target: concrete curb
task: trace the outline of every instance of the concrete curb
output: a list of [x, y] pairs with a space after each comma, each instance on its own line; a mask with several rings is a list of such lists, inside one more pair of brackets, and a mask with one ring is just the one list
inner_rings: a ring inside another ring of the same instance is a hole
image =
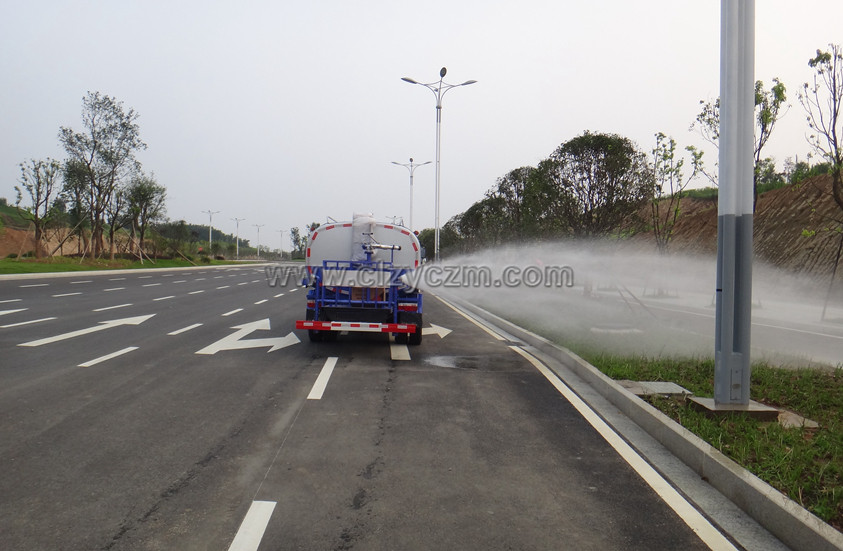
[[832, 527], [724, 455], [715, 448], [624, 388], [574, 353], [475, 305], [449, 297], [453, 301], [500, 326], [510, 333], [549, 356], [558, 360], [621, 411], [722, 494], [790, 548], [800, 551], [838, 551], [843, 549], [843, 534]]

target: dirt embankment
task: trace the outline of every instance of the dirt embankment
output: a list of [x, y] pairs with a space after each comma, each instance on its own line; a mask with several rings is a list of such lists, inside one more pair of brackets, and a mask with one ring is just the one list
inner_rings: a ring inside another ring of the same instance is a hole
[[[821, 176], [801, 183], [767, 192], [759, 196], [753, 223], [755, 257], [757, 261], [820, 281], [828, 282], [842, 234], [833, 230], [840, 227], [843, 214], [831, 196], [831, 176]], [[671, 252], [680, 253], [717, 255], [717, 201], [686, 198], [681, 201], [680, 217], [677, 221], [670, 247]], [[636, 239], [642, 245], [649, 243], [655, 249], [652, 234], [639, 234]], [[838, 280], [843, 276], [842, 266], [836, 276]]]
[[[21, 256], [34, 251], [35, 247], [34, 231], [30, 229], [29, 231], [8, 227], [2, 227], [0, 230], [0, 258], [5, 258], [11, 255], [16, 255]], [[43, 246], [43, 251], [45, 256], [58, 247], [56, 254], [72, 255], [78, 252], [77, 242], [75, 238], [67, 239], [60, 247], [61, 237], [66, 233], [62, 231], [61, 235], [54, 235], [49, 237]]]

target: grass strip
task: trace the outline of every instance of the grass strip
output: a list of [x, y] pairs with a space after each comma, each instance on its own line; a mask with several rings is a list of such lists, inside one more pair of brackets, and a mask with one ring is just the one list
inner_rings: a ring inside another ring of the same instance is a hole
[[[819, 424], [817, 428], [785, 428], [778, 423], [762, 422], [742, 414], [712, 416], [697, 409], [688, 400], [653, 396], [647, 400], [664, 413], [760, 478], [801, 505], [838, 530], [843, 529], [843, 372], [810, 368], [788, 369], [757, 363], [752, 366], [750, 396], [755, 401], [796, 413]], [[625, 357], [587, 352], [583, 357], [611, 378], [639, 381], [669, 381], [677, 383], [701, 397], [712, 397], [714, 385], [714, 362], [710, 359]]]
[[173, 268], [179, 267], [225, 265], [236, 264], [236, 261], [225, 261], [213, 260], [206, 262], [191, 263], [182, 259], [158, 259], [153, 263], [149, 261], [144, 262], [121, 259], [110, 260], [104, 259], [84, 259], [80, 262], [78, 258], [58, 257], [38, 260], [29, 258], [13, 259], [0, 259], [0, 274], [46, 273], [103, 270]]

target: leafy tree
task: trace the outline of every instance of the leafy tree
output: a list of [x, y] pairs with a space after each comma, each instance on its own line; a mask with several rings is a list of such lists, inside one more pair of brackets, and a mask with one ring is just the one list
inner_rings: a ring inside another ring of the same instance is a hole
[[140, 139], [137, 121], [139, 115], [132, 109], [125, 111], [121, 102], [99, 92], [90, 92], [83, 98], [82, 121], [84, 130], [80, 133], [66, 127], [60, 127], [59, 138], [69, 157], [76, 186], [84, 184], [92, 237], [90, 251], [92, 257], [99, 256], [104, 248], [103, 235], [105, 211], [115, 192], [119, 183], [139, 169], [139, 164], [135, 157], [136, 152], [146, 148], [146, 144]]
[[135, 243], [136, 231], [138, 239], [136, 244], [138, 254], [142, 254], [146, 232], [149, 226], [165, 216], [166, 188], [158, 184], [153, 175], [147, 175], [140, 173], [133, 177], [127, 189], [128, 209], [131, 225], [131, 242]]
[[[758, 170], [762, 160], [762, 152], [769, 139], [778, 120], [784, 113], [786, 99], [786, 86], [777, 78], [773, 78], [773, 86], [767, 91], [762, 80], [756, 81], [754, 100], [755, 108], [754, 177], [754, 198], [753, 209], [757, 201], [758, 192], [757, 183]], [[697, 129], [704, 139], [719, 148], [720, 114], [720, 97], [713, 102], [705, 102], [701, 100], [702, 109], [691, 126], [692, 129]], [[717, 187], [718, 179], [716, 175], [703, 169], [703, 174]]]
[[[843, 50], [840, 45], [829, 44], [829, 50], [825, 51], [817, 50], [815, 57], [809, 60], [809, 66], [815, 70], [812, 84], [805, 83], [799, 97], [800, 102], [806, 111], [808, 124], [813, 133], [808, 140], [814, 150], [829, 163], [832, 182], [832, 197], [843, 212], [843, 117], [840, 112], [843, 107]], [[832, 271], [822, 316], [824, 319], [843, 249], [843, 219], [834, 219], [838, 226], [835, 230], [841, 235]]]
[[104, 224], [107, 228], [109, 247], [109, 257], [112, 261], [115, 256], [115, 237], [117, 230], [121, 228], [126, 222], [128, 218], [127, 207], [127, 196], [126, 189], [121, 186], [112, 191], [106, 204], [104, 210]]
[[639, 209], [643, 203], [652, 197], [652, 177], [645, 155], [627, 138], [612, 134], [594, 134], [587, 131], [584, 134], [560, 145], [550, 158], [547, 168], [547, 175], [558, 194], [560, 212], [573, 237], [591, 237], [605, 235], [620, 227], [625, 220]]
[[73, 226], [70, 235], [77, 235], [77, 253], [81, 255], [89, 250], [89, 239], [87, 231], [90, 230], [89, 221], [89, 211], [87, 197], [86, 169], [82, 163], [72, 160], [65, 160], [63, 167], [63, 193], [70, 203], [68, 213], [70, 222]]
[[35, 256], [39, 259], [42, 255], [42, 245], [44, 230], [50, 219], [58, 190], [56, 185], [61, 171], [61, 166], [59, 162], [48, 158], [44, 160], [31, 159], [27, 162], [20, 163], [21, 174], [19, 182], [28, 195], [30, 204], [21, 209], [20, 205], [23, 199], [22, 187], [16, 186], [17, 198], [17, 205], [23, 217], [33, 223], [35, 234]]
[[843, 177], [840, 173], [843, 169], [843, 117], [840, 112], [843, 107], [843, 50], [840, 45], [830, 44], [828, 51], [817, 50], [816, 56], [809, 60], [809, 66], [815, 70], [812, 84], [806, 83], [798, 97], [806, 112], [808, 125], [813, 133], [808, 140], [813, 149], [830, 164], [830, 172], [832, 176], [832, 194], [837, 205], [843, 210]]
[[675, 140], [660, 132], [655, 135], [656, 139], [656, 145], [653, 151], [653, 174], [654, 180], [653, 197], [651, 203], [651, 220], [658, 250], [662, 254], [667, 254], [674, 227], [679, 215], [682, 193], [687, 186], [702, 170], [702, 152], [691, 146], [685, 147], [692, 157], [692, 173], [686, 178], [684, 174], [684, 158], [677, 158]]
[[291, 258], [296, 256], [303, 257], [305, 248], [307, 243], [307, 233], [303, 234], [300, 229], [296, 227], [292, 227], [290, 230], [290, 237], [293, 248], [291, 254]]

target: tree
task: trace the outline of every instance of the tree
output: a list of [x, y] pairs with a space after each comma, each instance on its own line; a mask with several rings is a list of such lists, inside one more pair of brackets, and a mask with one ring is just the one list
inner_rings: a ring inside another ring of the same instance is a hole
[[[758, 172], [762, 159], [762, 151], [768, 141], [777, 122], [783, 114], [782, 110], [785, 106], [786, 98], [786, 86], [777, 78], [772, 78], [773, 85], [769, 90], [765, 90], [763, 81], [756, 81], [754, 97], [755, 113], [755, 128], [754, 157], [755, 169], [753, 187], [754, 200], [753, 210], [757, 201], [758, 192], [757, 181]], [[719, 149], [720, 111], [720, 97], [713, 102], [700, 102], [702, 109], [690, 127], [697, 130], [704, 138]], [[717, 187], [718, 179], [716, 175], [704, 170], [701, 172]]]
[[146, 148], [146, 144], [140, 139], [137, 121], [139, 115], [132, 109], [125, 111], [121, 102], [99, 92], [89, 92], [83, 99], [82, 120], [84, 131], [78, 132], [66, 127], [60, 127], [59, 138], [68, 155], [79, 184], [84, 184], [91, 231], [91, 256], [95, 257], [102, 253], [104, 246], [103, 240], [104, 216], [107, 207], [119, 183], [139, 169], [139, 164], [135, 157], [135, 153]]
[[304, 252], [307, 242], [307, 231], [303, 235], [300, 229], [296, 227], [292, 227], [290, 230], [290, 237], [293, 248], [291, 255], [291, 259], [295, 256], [304, 256]]
[[[148, 176], [141, 172], [133, 177], [127, 189], [128, 210], [131, 224], [131, 242], [136, 245], [138, 254], [142, 256], [145, 237], [148, 227], [163, 218], [165, 213], [166, 189], [157, 183], [153, 174]], [[135, 242], [136, 233], [138, 238]]]
[[651, 204], [651, 220], [658, 250], [662, 254], [667, 254], [674, 227], [680, 212], [680, 205], [683, 191], [702, 169], [702, 152], [697, 150], [692, 146], [685, 147], [692, 157], [692, 173], [686, 179], [684, 175], [684, 159], [676, 157], [676, 143], [674, 139], [660, 132], [655, 135], [656, 139], [656, 145], [653, 151], [653, 162], [654, 192]]
[[[805, 83], [799, 99], [807, 114], [807, 122], [813, 133], [808, 140], [813, 149], [830, 164], [830, 172], [832, 180], [832, 197], [843, 212], [843, 124], [843, 118], [840, 113], [843, 108], [843, 50], [840, 45], [829, 44], [829, 51], [817, 50], [815, 57], [809, 60], [808, 65], [815, 70], [812, 84]], [[832, 271], [822, 316], [824, 320], [826, 310], [843, 250], [843, 220], [836, 219], [838, 226], [836, 230], [841, 235]]]
[[584, 134], [560, 145], [552, 155], [546, 168], [548, 177], [558, 194], [561, 213], [574, 237], [591, 237], [605, 235], [619, 228], [626, 219], [637, 211], [652, 195], [652, 175], [649, 170], [646, 157], [629, 139], [613, 134], [593, 134], [587, 131]]
[[61, 169], [60, 162], [49, 158], [44, 160], [31, 159], [27, 162], [20, 164], [21, 174], [19, 182], [29, 197], [30, 205], [22, 208], [20, 206], [23, 199], [23, 194], [20, 187], [16, 186], [18, 208], [21, 209], [22, 216], [33, 223], [35, 235], [35, 258], [42, 258], [42, 243], [45, 227], [49, 223], [53, 208], [53, 202], [59, 194], [55, 188]]
[[808, 124], [813, 134], [807, 137], [811, 147], [824, 159], [830, 163], [830, 172], [832, 176], [832, 194], [837, 205], [843, 210], [843, 177], [840, 172], [843, 168], [843, 117], [840, 112], [843, 107], [843, 50], [840, 45], [829, 44], [830, 51], [817, 50], [816, 56], [809, 60], [809, 66], [815, 70], [812, 84], [805, 83], [799, 97], [800, 102], [806, 111]]

